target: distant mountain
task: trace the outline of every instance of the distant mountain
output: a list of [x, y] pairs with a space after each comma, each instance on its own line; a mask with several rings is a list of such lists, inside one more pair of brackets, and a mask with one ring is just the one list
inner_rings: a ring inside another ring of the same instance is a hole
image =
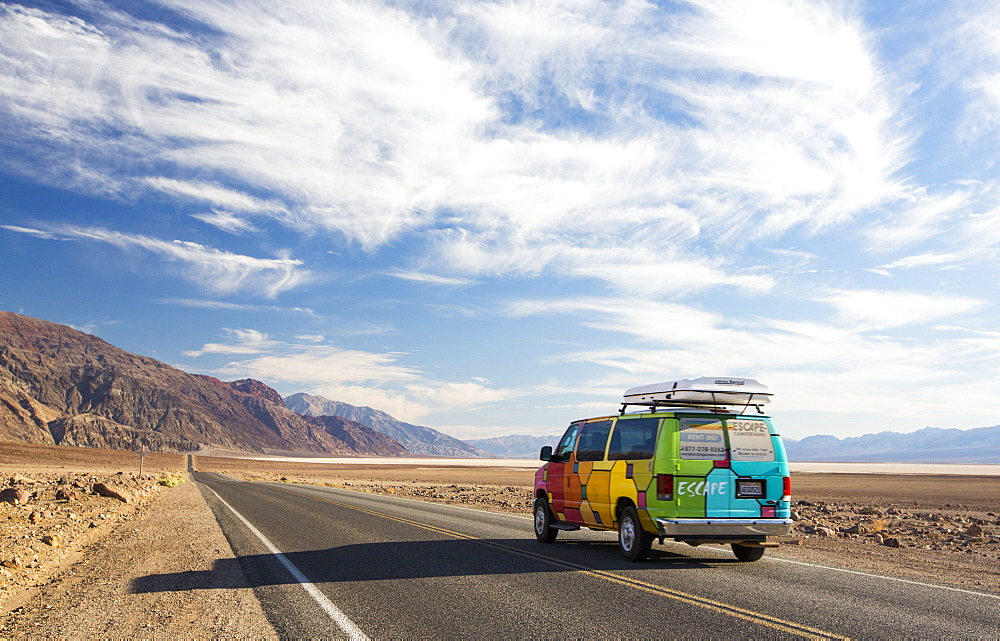
[[911, 433], [883, 432], [841, 439], [830, 435], [809, 436], [796, 442], [786, 440], [785, 445], [790, 461], [837, 462], [875, 462], [1000, 464], [1000, 425], [966, 430], [928, 427]]
[[302, 393], [296, 393], [284, 399], [286, 407], [302, 415], [323, 415], [338, 416], [357, 422], [394, 439], [403, 445], [408, 451], [418, 454], [455, 457], [494, 457], [490, 453], [428, 427], [414, 425], [400, 421], [382, 411], [366, 407], [360, 407], [314, 395]]
[[215, 378], [190, 374], [158, 361], [121, 350], [100, 339], [65, 326], [7, 312], [0, 312], [0, 440], [137, 450], [142, 445], [153, 451], [194, 451], [211, 448], [256, 452], [268, 451], [395, 455], [406, 452], [398, 442], [361, 425], [299, 416], [284, 406], [278, 393], [261, 382], [247, 379], [229, 384]]
[[510, 458], [533, 459], [538, 457], [541, 448], [546, 445], [555, 446], [561, 437], [560, 435], [548, 436], [510, 435], [508, 436], [494, 437], [482, 439], [468, 439], [464, 441], [470, 445], [481, 449], [503, 458]]

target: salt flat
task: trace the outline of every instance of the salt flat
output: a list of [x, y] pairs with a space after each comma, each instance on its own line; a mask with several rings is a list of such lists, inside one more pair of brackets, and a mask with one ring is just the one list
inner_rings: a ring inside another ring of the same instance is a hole
[[[474, 467], [536, 468], [542, 463], [535, 459], [503, 459], [428, 457], [286, 457], [282, 456], [228, 453], [225, 457], [252, 460], [265, 460], [298, 463], [353, 465], [395, 465], [436, 467], [451, 466]], [[1000, 476], [1000, 465], [974, 464], [968, 465], [952, 464], [902, 463], [859, 463], [791, 462], [790, 467], [791, 471], [799, 473], [897, 474], [987, 476]]]
[[1000, 476], [1000, 465], [974, 464], [965, 465], [961, 464], [890, 463], [843, 463], [813, 462], [791, 462], [789, 467], [793, 472], [806, 473], [829, 473], [874, 474], [957, 475], [970, 476]]

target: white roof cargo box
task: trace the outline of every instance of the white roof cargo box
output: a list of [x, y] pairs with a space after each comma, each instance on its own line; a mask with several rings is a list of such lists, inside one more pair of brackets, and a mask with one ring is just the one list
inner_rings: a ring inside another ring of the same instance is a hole
[[665, 406], [669, 405], [692, 406], [762, 405], [769, 402], [772, 395], [770, 387], [751, 378], [727, 377], [702, 377], [693, 379], [684, 379], [636, 387], [625, 391], [623, 404], [634, 405]]

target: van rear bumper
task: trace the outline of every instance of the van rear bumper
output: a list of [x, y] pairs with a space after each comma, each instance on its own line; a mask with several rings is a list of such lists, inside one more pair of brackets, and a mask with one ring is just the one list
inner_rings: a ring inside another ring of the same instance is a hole
[[654, 520], [661, 535], [668, 537], [681, 536], [754, 536], [786, 535], [791, 533], [793, 520], [789, 519], [723, 519], [701, 518], [677, 518], [669, 519], [659, 518]]

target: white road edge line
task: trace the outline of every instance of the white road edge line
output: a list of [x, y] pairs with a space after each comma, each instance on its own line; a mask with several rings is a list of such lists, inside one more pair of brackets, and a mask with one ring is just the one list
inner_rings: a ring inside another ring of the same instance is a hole
[[281, 563], [295, 579], [350, 639], [355, 639], [359, 641], [368, 641], [369, 637], [365, 634], [332, 602], [276, 547], [247, 519], [224, 500], [210, 487], [206, 485], [224, 506], [230, 510], [261, 542]]
[[[996, 599], [1000, 599], [1000, 595], [988, 593], [923, 582], [885, 575], [816, 564], [771, 556], [765, 556], [763, 560], [771, 562], [783, 562], [839, 572], [876, 578], [931, 588], [951, 591], [978, 596]], [[706, 549], [726, 553], [726, 549], [710, 546], [705, 546]]]
[[989, 598], [1000, 599], [1000, 595], [986, 593], [970, 590], [935, 584], [928, 583], [883, 575], [839, 568], [774, 557], [770, 557], [769, 560], [795, 564], [841, 572], [851, 574], [875, 577], [890, 581], [893, 581], [925, 587], [934, 588]]

